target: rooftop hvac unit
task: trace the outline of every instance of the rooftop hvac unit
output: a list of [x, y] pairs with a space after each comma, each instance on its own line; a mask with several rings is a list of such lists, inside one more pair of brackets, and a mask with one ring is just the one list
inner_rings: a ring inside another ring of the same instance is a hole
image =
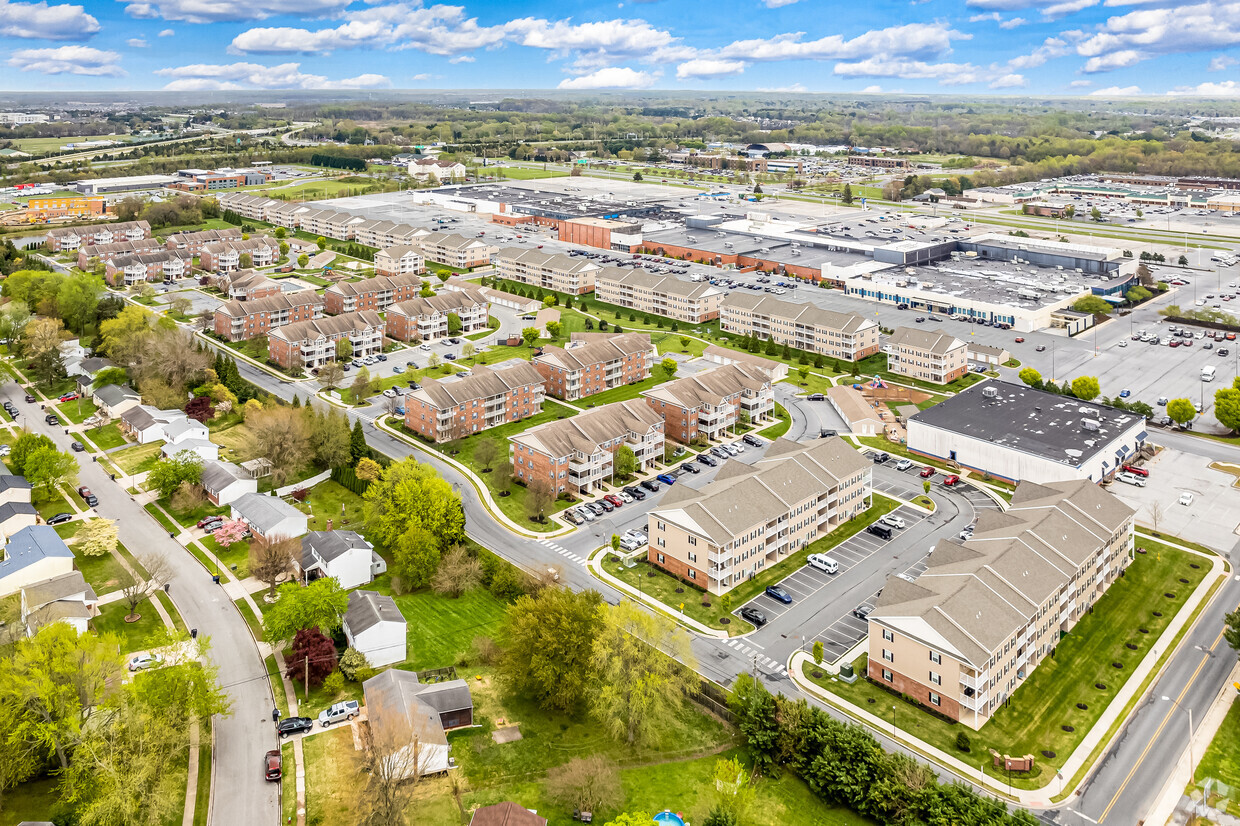
[[1056, 270], [1061, 271], [1065, 268], [1061, 265], [1056, 265]]
[[997, 388], [988, 386], [983, 388], [982, 392], [984, 397], [990, 399], [997, 399], [999, 395], [999, 392]]
[[1093, 432], [1098, 432], [1101, 426], [1099, 421], [1094, 419], [1087, 419], [1082, 419], [1082, 426], [1085, 430]]

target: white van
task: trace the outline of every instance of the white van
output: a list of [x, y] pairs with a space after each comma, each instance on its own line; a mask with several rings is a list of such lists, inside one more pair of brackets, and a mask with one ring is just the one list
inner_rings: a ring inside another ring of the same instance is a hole
[[1216, 367], [1212, 365], [1207, 365], [1202, 367], [1201, 374], [1201, 381], [1206, 382], [1211, 382], [1215, 379], [1216, 371]]
[[838, 563], [830, 557], [823, 554], [811, 554], [807, 559], [807, 563], [811, 566], [828, 574], [833, 575], [838, 572]]

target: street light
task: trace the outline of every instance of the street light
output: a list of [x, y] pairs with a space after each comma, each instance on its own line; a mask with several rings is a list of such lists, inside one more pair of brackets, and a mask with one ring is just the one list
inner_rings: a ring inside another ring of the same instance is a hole
[[1193, 727], [1191, 707], [1182, 706], [1178, 701], [1164, 694], [1161, 699], [1172, 703], [1177, 707], [1185, 711], [1188, 716], [1188, 746], [1190, 777], [1190, 784], [1193, 778], [1194, 764], [1192, 745]]

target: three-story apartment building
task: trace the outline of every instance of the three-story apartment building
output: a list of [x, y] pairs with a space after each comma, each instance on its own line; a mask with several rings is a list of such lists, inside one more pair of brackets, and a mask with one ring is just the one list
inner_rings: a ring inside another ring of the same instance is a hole
[[388, 337], [402, 341], [428, 341], [449, 336], [450, 315], [456, 315], [461, 323], [461, 334], [487, 329], [489, 304], [480, 292], [472, 290], [456, 291], [444, 291], [432, 296], [413, 298], [390, 307], [386, 315]]
[[[279, 256], [279, 242], [272, 238], [261, 237], [244, 240], [229, 240], [212, 242], [202, 245], [199, 251], [199, 266], [208, 272], [225, 273], [250, 267], [265, 267], [275, 263]], [[248, 267], [242, 267], [242, 256], [249, 256]]]
[[167, 249], [186, 252], [193, 256], [199, 255], [204, 245], [226, 241], [241, 241], [243, 233], [239, 227], [230, 227], [226, 229], [179, 233], [168, 236], [165, 245]]
[[367, 310], [384, 311], [393, 304], [413, 298], [418, 294], [422, 281], [417, 275], [412, 273], [398, 276], [379, 276], [359, 281], [340, 282], [329, 286], [325, 291], [326, 313], [337, 314]]
[[573, 401], [613, 388], [637, 382], [649, 378], [657, 352], [648, 333], [626, 333], [588, 340], [574, 340], [561, 347], [548, 345], [532, 358], [532, 364], [546, 380], [547, 393], [557, 398]]
[[937, 541], [925, 571], [911, 582], [897, 575], [889, 578], [868, 619], [868, 676], [973, 729], [980, 729], [1122, 573], [1133, 557], [1135, 511], [1088, 479], [1043, 484], [1020, 482], [1007, 511], [982, 510], [972, 538], [963, 542], [953, 537]]
[[429, 230], [402, 223], [386, 220], [369, 220], [357, 224], [353, 227], [354, 239], [359, 243], [380, 249], [401, 245], [408, 245], [416, 243], [416, 239], [424, 235], [429, 234]]
[[501, 277], [540, 288], [576, 295], [594, 291], [596, 274], [602, 268], [588, 259], [563, 254], [545, 253], [536, 249], [506, 248], [499, 251], [495, 263]]
[[168, 280], [188, 276], [192, 269], [192, 259], [185, 253], [163, 249], [158, 249], [117, 256], [106, 263], [105, 274], [110, 284], [128, 286], [149, 281]]
[[463, 437], [496, 426], [524, 419], [541, 412], [544, 395], [543, 380], [530, 364], [523, 362], [499, 367], [475, 366], [468, 377], [449, 382], [425, 378], [421, 388], [405, 396], [406, 411], [405, 425], [430, 441], [441, 442]]
[[643, 392], [648, 404], [664, 418], [666, 436], [687, 445], [700, 437], [712, 440], [722, 439], [729, 428], [735, 428], [743, 411], [752, 424], [768, 420], [774, 411], [772, 383], [770, 376], [750, 365], [730, 364], [672, 381]]
[[231, 300], [245, 301], [268, 297], [283, 292], [280, 283], [267, 277], [264, 273], [251, 269], [242, 269], [220, 274], [212, 279], [213, 285]]
[[458, 234], [441, 232], [431, 232], [417, 240], [425, 260], [447, 265], [462, 270], [489, 265], [492, 257], [498, 251], [496, 247], [476, 238], [467, 238]]
[[867, 508], [871, 492], [872, 463], [838, 436], [804, 445], [781, 438], [772, 443], [763, 458], [751, 465], [733, 460], [726, 461], [712, 482], [697, 490], [685, 485], [674, 485], [648, 515], [648, 561], [715, 594], [722, 594], [829, 533]]
[[413, 274], [422, 274], [425, 270], [425, 262], [418, 246], [410, 245], [396, 245], [382, 248], [375, 254], [374, 263], [376, 274], [382, 276], [393, 276]]
[[382, 353], [385, 327], [383, 318], [374, 311], [362, 311], [335, 316], [328, 316], [281, 326], [268, 333], [269, 359], [286, 369], [314, 369], [336, 359], [337, 342], [347, 339], [351, 344], [353, 357], [358, 358]]
[[673, 276], [659, 276], [642, 271], [615, 267], [605, 267], [594, 276], [595, 294], [600, 301], [646, 313], [692, 323], [701, 323], [719, 317], [723, 291], [705, 282], [698, 283], [683, 281]]
[[138, 241], [151, 238], [151, 227], [146, 220], [128, 222], [108, 223], [69, 228], [59, 228], [48, 230], [46, 240], [51, 252], [75, 251], [84, 246], [93, 246], [116, 243], [124, 241]]
[[894, 373], [938, 384], [946, 384], [962, 377], [968, 372], [968, 344], [950, 334], [937, 331], [905, 327], [896, 328], [887, 345], [887, 357], [888, 369]]
[[213, 327], [215, 334], [231, 342], [246, 340], [262, 335], [266, 335], [275, 328], [321, 318], [323, 314], [324, 299], [311, 289], [289, 293], [282, 292], [265, 297], [243, 301], [237, 300], [227, 301], [216, 309], [213, 321]]
[[855, 313], [842, 313], [824, 309], [812, 304], [799, 304], [757, 294], [736, 292], [724, 299], [720, 311], [720, 326], [723, 331], [740, 336], [756, 335], [759, 340], [770, 340], [800, 350], [849, 361], [859, 361], [878, 352], [880, 347], [880, 331], [877, 322]]
[[109, 244], [91, 245], [83, 246], [78, 248], [78, 268], [89, 272], [93, 267], [93, 262], [98, 261], [105, 264], [109, 261], [118, 256], [150, 251], [162, 248], [155, 238], [132, 241], [123, 241]]
[[640, 400], [628, 400], [591, 409], [570, 418], [549, 422], [511, 437], [512, 447], [510, 452], [514, 475], [526, 484], [539, 480], [545, 482], [556, 494], [568, 492], [587, 496], [601, 489], [602, 484], [614, 482], [614, 454], [621, 446], [628, 447], [634, 453], [638, 474], [645, 472], [664, 457], [663, 420]]

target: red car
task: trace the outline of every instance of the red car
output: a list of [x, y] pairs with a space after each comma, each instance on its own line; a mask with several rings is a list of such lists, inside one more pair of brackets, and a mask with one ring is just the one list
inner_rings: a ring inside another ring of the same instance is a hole
[[921, 478], [930, 478], [934, 476], [936, 471], [930, 467], [926, 467], [919, 474]]
[[70, 392], [61, 396], [59, 399], [60, 402], [66, 402], [75, 400], [79, 398], [79, 394], [75, 392]]
[[279, 781], [282, 777], [282, 757], [280, 749], [266, 751], [264, 763], [266, 781]]
[[1022, 337], [1016, 337], [1015, 340], [1016, 343], [1024, 343], [1025, 339]]
[[1151, 475], [1147, 469], [1131, 465], [1122, 465], [1122, 469], [1123, 471], [1142, 477], [1147, 478]]
[[617, 508], [623, 507], [624, 501], [620, 497], [614, 494], [607, 494], [604, 498]]
[[204, 528], [212, 522], [222, 522], [224, 518], [220, 515], [212, 515], [203, 518], [197, 522], [197, 528]]
[[954, 486], [960, 482], [958, 475], [948, 475], [943, 481], [942, 485], [950, 487]]

